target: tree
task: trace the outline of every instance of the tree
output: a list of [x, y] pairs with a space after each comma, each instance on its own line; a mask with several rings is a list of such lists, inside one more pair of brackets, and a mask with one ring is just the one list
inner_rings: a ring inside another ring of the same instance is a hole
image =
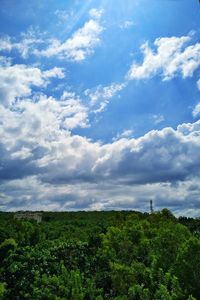
[[16, 249], [17, 245], [17, 244], [13, 238], [8, 238], [10, 239], [5, 239], [4, 242], [1, 243], [0, 248], [0, 263], [4, 262], [3, 261], [10, 253], [11, 252]]
[[179, 250], [179, 251], [175, 265], [175, 272], [180, 279], [180, 283], [183, 289], [187, 291], [188, 297], [190, 294], [198, 299], [200, 299], [200, 248], [200, 240], [194, 237], [192, 237], [188, 240], [186, 240]]

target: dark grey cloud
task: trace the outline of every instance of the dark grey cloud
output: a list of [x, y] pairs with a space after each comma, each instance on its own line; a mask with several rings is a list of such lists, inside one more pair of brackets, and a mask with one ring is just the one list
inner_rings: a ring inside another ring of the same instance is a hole
[[[186, 124], [191, 131], [185, 136], [181, 131], [181, 125], [176, 131], [171, 128], [165, 128], [160, 131], [153, 131], [138, 139], [122, 140], [116, 142], [110, 145], [109, 154], [108, 150], [103, 157], [96, 163], [95, 170], [97, 174], [98, 172], [107, 174], [113, 178], [121, 178], [121, 181], [125, 183], [127, 179], [128, 184], [140, 184], [162, 182], [171, 182], [182, 181], [191, 176], [199, 176], [200, 172], [200, 138], [197, 134], [200, 128], [196, 128], [193, 132], [193, 124]], [[198, 121], [196, 125], [200, 124]]]
[[[2, 182], [0, 192], [1, 198], [0, 203], [2, 208], [9, 210], [22, 208], [50, 210], [111, 209], [132, 209], [149, 210], [149, 199], [153, 199], [157, 208], [167, 207], [175, 211], [181, 211], [195, 215], [199, 208], [199, 189], [198, 182], [199, 178], [200, 146], [198, 133], [200, 121], [193, 124], [184, 124], [177, 129], [167, 128], [160, 131], [153, 131], [138, 139], [121, 139], [110, 144], [103, 145], [90, 141], [83, 137], [70, 135], [67, 131], [54, 128], [50, 125], [41, 132], [39, 127], [29, 135], [25, 129], [25, 134], [21, 133], [17, 136], [11, 131], [4, 131], [4, 138], [5, 144], [1, 143], [1, 167], [0, 174]], [[55, 131], [53, 139], [46, 138], [49, 129]], [[38, 140], [38, 129], [41, 134], [42, 139]], [[11, 145], [8, 152], [6, 145]]]
[[[7, 100], [1, 102], [0, 107], [0, 209], [12, 210], [25, 209], [59, 210], [98, 209], [149, 209], [149, 199], [153, 199], [158, 208], [167, 206], [176, 211], [180, 209], [183, 213], [196, 215], [199, 208], [199, 190], [198, 185], [200, 174], [200, 121], [190, 124], [179, 125], [177, 129], [165, 128], [159, 131], [152, 131], [139, 138], [120, 138], [112, 143], [102, 144], [98, 142], [94, 142], [84, 137], [72, 134], [71, 128], [88, 126], [88, 111], [74, 93], [64, 93], [59, 100], [43, 95], [36, 95], [34, 100], [24, 98], [32, 93], [31, 86], [47, 84], [46, 79], [51, 76], [58, 77], [62, 75], [56, 68], [42, 73], [38, 68], [33, 68], [35, 74], [31, 74], [31, 69], [24, 66], [19, 68], [15, 66], [14, 71], [15, 85], [10, 89], [3, 87]], [[19, 80], [22, 88], [20, 101], [16, 101], [18, 90], [17, 84]], [[6, 74], [1, 73], [2, 77], [6, 83]], [[20, 79], [17, 71], [21, 72]], [[8, 69], [8, 76], [12, 70]]]

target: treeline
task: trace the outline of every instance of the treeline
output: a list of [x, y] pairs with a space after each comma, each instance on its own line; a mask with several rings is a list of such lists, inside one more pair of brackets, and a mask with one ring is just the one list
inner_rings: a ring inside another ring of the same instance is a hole
[[0, 212], [0, 299], [10, 300], [14, 299], [19, 300], [27, 299], [34, 300], [62, 300], [66, 299], [81, 300], [100, 300], [104, 299], [127, 300], [131, 299], [142, 300], [189, 300], [200, 299], [200, 219], [184, 218], [186, 217], [175, 218], [169, 210], [165, 209], [160, 212], [150, 214], [131, 211], [89, 212], [43, 212], [43, 222], [38, 224], [34, 221], [22, 220], [16, 220], [13, 213]]

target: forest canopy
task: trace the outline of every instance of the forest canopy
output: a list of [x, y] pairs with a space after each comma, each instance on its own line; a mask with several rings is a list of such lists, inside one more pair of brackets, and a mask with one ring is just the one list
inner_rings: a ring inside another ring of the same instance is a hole
[[37, 224], [34, 220], [16, 220], [13, 213], [0, 212], [0, 299], [29, 299], [33, 300], [45, 299], [49, 300], [80, 299], [118, 299], [125, 300], [129, 299], [184, 300], [200, 299], [200, 219], [195, 219], [183, 217], [176, 218], [169, 210], [165, 209], [160, 212], [155, 212], [151, 214], [131, 211], [87, 212], [43, 212], [42, 217], [42, 222]]

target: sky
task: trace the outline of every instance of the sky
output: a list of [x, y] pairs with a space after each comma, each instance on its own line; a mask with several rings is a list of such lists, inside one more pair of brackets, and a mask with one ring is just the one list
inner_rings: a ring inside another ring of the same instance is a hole
[[200, 6], [198, 0], [56, 0], [1, 0], [0, 13], [0, 210], [7, 211], [30, 210], [72, 211], [83, 210], [132, 210], [149, 211], [149, 201], [153, 200], [154, 210], [160, 210], [166, 207], [176, 215], [184, 215], [190, 217], [200, 217], [200, 23]]

